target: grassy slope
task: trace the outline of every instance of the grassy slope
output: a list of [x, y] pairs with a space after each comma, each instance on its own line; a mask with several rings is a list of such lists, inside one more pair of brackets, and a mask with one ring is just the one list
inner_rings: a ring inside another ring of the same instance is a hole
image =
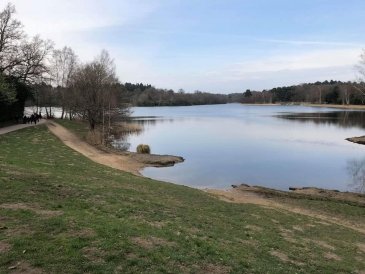
[[320, 214], [331, 217], [340, 218], [344, 220], [349, 223], [353, 223], [359, 225], [365, 225], [365, 209], [364, 202], [359, 202], [348, 200], [341, 201], [334, 198], [314, 196], [308, 195], [292, 192], [278, 191], [265, 188], [258, 188], [258, 190], [252, 192], [262, 195], [268, 199], [290, 207], [301, 208], [305, 209], [309, 211], [314, 214]]
[[83, 140], [85, 140], [88, 132], [89, 130], [88, 124], [84, 122], [76, 120], [72, 120], [72, 121], [65, 119], [56, 119], [55, 121], [59, 124], [65, 127], [71, 131]]
[[[236, 273], [314, 273], [349, 273], [365, 269], [364, 255], [356, 244], [365, 242], [364, 235], [336, 225], [323, 224], [312, 218], [250, 205], [231, 204], [219, 201], [198, 190], [138, 177], [93, 163], [65, 146], [43, 126], [17, 131], [0, 137], [0, 204], [9, 204], [5, 207], [0, 205], [0, 247], [9, 244], [8, 248], [0, 249], [0, 272], [7, 272], [9, 267], [21, 262], [27, 262], [33, 266], [53, 273], [108, 272], [140, 272], [153, 273], [166, 272], [170, 273], [185, 272], [222, 273], [230, 271]], [[335, 254], [339, 260], [325, 258]], [[11, 210], [10, 206], [19, 208]]]

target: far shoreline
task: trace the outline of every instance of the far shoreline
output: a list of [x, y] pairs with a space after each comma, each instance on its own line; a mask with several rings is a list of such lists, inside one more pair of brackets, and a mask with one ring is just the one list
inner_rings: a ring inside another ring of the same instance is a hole
[[[346, 105], [326, 104], [314, 104], [300, 103], [296, 103], [292, 102], [292, 103], [283, 104], [277, 103], [270, 103], [266, 104], [262, 103], [258, 104], [250, 104], [242, 103], [242, 105], [253, 106], [297, 106], [325, 108], [341, 109], [350, 110], [365, 110], [365, 105]], [[361, 145], [365, 145], [365, 136], [361, 136], [357, 137], [351, 137], [344, 139], [347, 141], [357, 144]]]
[[301, 103], [293, 102], [290, 102], [286, 103], [241, 103], [242, 105], [251, 106], [297, 106], [312, 107], [329, 108], [340, 109], [359, 110], [365, 110], [365, 105], [351, 105], [323, 104], [319, 104]]

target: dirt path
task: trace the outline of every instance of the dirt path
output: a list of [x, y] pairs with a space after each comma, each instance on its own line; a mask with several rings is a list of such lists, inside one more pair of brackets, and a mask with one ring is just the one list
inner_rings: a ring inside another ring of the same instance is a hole
[[319, 219], [327, 223], [340, 225], [344, 227], [352, 229], [364, 234], [365, 234], [365, 226], [361, 224], [349, 222], [349, 221], [338, 218], [324, 214], [320, 214], [317, 212], [301, 207], [289, 205], [272, 200], [264, 197], [259, 194], [253, 192], [233, 189], [227, 190], [208, 189], [204, 190], [217, 198], [223, 200], [227, 202], [236, 203], [245, 203], [254, 204], [266, 207], [273, 209], [283, 210]]
[[135, 161], [127, 156], [120, 155], [109, 153], [104, 152], [92, 146], [81, 140], [67, 129], [58, 124], [50, 121], [47, 125], [49, 130], [61, 140], [64, 144], [88, 158], [97, 163], [101, 164], [120, 170], [132, 173], [138, 176], [142, 176], [138, 171], [144, 167], [143, 164]]
[[[0, 135], [4, 134], [21, 129], [33, 126], [37, 126], [34, 124], [16, 124], [11, 126], [0, 128]], [[42, 124], [44, 124], [48, 121], [44, 119], [41, 119], [37, 125]]]

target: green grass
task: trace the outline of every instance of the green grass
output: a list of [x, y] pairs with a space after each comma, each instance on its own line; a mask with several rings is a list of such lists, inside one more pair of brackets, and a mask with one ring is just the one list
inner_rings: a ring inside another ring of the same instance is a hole
[[[365, 269], [365, 255], [356, 244], [365, 243], [364, 234], [337, 225], [320, 223], [318, 219], [252, 205], [231, 204], [220, 201], [199, 190], [138, 177], [96, 164], [65, 146], [43, 126], [37, 126], [0, 136], [0, 274], [9, 272], [9, 267], [26, 262], [32, 267], [51, 273], [227, 273], [354, 273]], [[328, 259], [328, 253], [335, 254], [337, 259]], [[283, 253], [283, 260], [277, 257], [278, 252]], [[6, 243], [8, 247], [1, 249]]]
[[333, 217], [340, 218], [349, 222], [352, 222], [363, 225], [365, 226], [365, 207], [364, 202], [365, 197], [362, 201], [343, 200], [339, 200], [335, 198], [311, 195], [292, 192], [279, 191], [263, 188], [258, 187], [258, 191], [253, 191], [271, 200], [279, 202], [281, 204], [286, 205], [290, 207], [294, 206], [308, 210], [314, 214], [323, 214], [327, 216]]
[[365, 207], [360, 205], [350, 204], [343, 202], [336, 201], [332, 200], [308, 199], [303, 198], [301, 199], [296, 198], [292, 199], [289, 198], [285, 199], [279, 198], [278, 201], [282, 203], [294, 206], [305, 208], [311, 211], [319, 214], [323, 214], [334, 217], [341, 218], [341, 219], [365, 225]]
[[60, 119], [56, 119], [55, 121], [59, 124], [65, 127], [70, 130], [83, 140], [85, 140], [89, 131], [89, 127], [87, 123], [83, 121], [76, 120]]

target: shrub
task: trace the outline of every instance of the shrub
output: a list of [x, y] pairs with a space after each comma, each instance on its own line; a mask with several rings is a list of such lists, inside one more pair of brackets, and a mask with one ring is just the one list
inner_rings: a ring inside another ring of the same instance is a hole
[[86, 142], [92, 145], [101, 145], [102, 143], [102, 133], [96, 130], [94, 131], [89, 131], [86, 136]]
[[149, 145], [143, 144], [139, 144], [137, 147], [137, 153], [148, 154], [150, 154], [150, 149]]

